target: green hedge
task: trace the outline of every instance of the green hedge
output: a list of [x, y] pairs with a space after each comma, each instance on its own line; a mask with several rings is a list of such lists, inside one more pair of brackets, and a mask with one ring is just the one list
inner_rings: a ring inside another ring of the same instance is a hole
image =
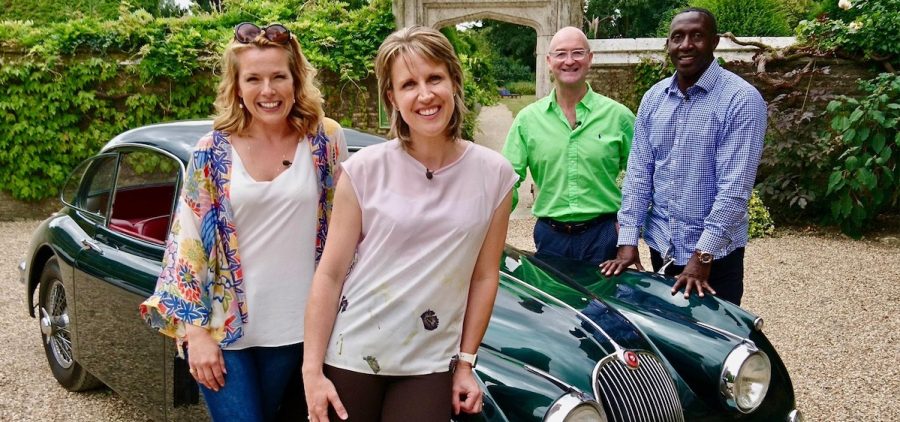
[[374, 0], [366, 7], [348, 11], [346, 4], [332, 0], [310, 2], [297, 0], [265, 1], [227, 1], [228, 10], [222, 14], [177, 18], [156, 18], [142, 10], [125, 13], [113, 22], [84, 18], [59, 23], [38, 25], [28, 22], [0, 22], [0, 186], [17, 199], [37, 200], [54, 195], [68, 173], [77, 163], [93, 154], [114, 135], [127, 129], [160, 121], [209, 117], [212, 111], [220, 52], [231, 38], [233, 25], [240, 22], [283, 22], [297, 35], [314, 67], [337, 73], [343, 81], [357, 81], [371, 74], [374, 55], [380, 42], [394, 27], [389, 0]]

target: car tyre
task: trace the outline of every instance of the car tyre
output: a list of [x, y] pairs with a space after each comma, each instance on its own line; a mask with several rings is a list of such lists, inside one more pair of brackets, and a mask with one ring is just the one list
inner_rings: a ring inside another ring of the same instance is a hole
[[71, 303], [66, 293], [56, 256], [51, 258], [46, 262], [41, 274], [39, 287], [38, 316], [40, 325], [42, 341], [50, 369], [58, 382], [69, 391], [83, 391], [92, 389], [102, 386], [101, 382], [87, 371], [74, 359], [69, 320], [68, 304]]

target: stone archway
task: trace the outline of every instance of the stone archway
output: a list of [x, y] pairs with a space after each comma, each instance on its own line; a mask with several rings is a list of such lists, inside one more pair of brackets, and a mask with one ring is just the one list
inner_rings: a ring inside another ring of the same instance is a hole
[[393, 10], [398, 28], [416, 24], [433, 27], [437, 29], [458, 23], [483, 19], [490, 19], [508, 22], [533, 28], [537, 35], [536, 52], [536, 94], [539, 98], [547, 95], [550, 90], [550, 79], [546, 61], [542, 58], [548, 53], [550, 39], [561, 28], [568, 26], [580, 27], [583, 15], [582, 0], [453, 0], [393, 0]]

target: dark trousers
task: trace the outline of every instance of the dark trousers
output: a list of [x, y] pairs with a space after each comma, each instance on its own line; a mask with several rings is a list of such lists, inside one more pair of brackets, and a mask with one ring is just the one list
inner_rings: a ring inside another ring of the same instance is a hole
[[[722, 258], [713, 261], [708, 282], [715, 292], [718, 298], [726, 300], [739, 306], [743, 295], [744, 259], [745, 248], [741, 247]], [[665, 263], [659, 252], [652, 248], [650, 250], [651, 261], [654, 271], [658, 271]], [[665, 275], [672, 277], [682, 273], [685, 267], [672, 264], [666, 268]]]
[[[385, 376], [355, 372], [325, 365], [324, 374], [334, 385], [341, 400], [349, 416], [349, 421], [358, 422], [368, 422], [447, 421], [451, 419], [452, 407], [451, 399], [452, 387], [452, 376], [450, 372], [446, 372], [412, 376]], [[332, 408], [329, 408], [329, 419], [335, 421], [340, 420]]]
[[590, 227], [579, 233], [568, 233], [559, 230], [559, 226], [552, 223], [543, 218], [538, 219], [535, 225], [533, 234], [538, 254], [562, 257], [588, 262], [597, 265], [616, 256], [617, 242], [617, 237], [615, 213], [599, 218], [591, 223]]

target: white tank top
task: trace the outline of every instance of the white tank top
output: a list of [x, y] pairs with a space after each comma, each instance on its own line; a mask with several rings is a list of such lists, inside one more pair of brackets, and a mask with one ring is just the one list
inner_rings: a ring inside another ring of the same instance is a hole
[[243, 337], [225, 349], [235, 350], [258, 346], [273, 347], [303, 342], [304, 313], [315, 265], [314, 260], [318, 193], [308, 141], [304, 140], [299, 143], [291, 166], [270, 182], [256, 182], [246, 171], [238, 154], [232, 149], [233, 164], [230, 188], [230, 198], [233, 210], [248, 310], [248, 323], [244, 325]]
[[434, 172], [431, 179], [426, 178], [426, 168], [403, 150], [396, 140], [365, 148], [343, 163], [344, 177], [349, 177], [362, 211], [362, 239], [359, 243], [357, 261], [344, 283], [339, 309], [325, 357], [326, 364], [357, 372], [384, 375], [418, 375], [448, 371], [451, 357], [458, 352], [462, 326], [473, 269], [495, 210], [511, 189], [517, 178], [509, 162], [499, 154], [484, 147], [466, 142], [466, 150], [457, 161]]

